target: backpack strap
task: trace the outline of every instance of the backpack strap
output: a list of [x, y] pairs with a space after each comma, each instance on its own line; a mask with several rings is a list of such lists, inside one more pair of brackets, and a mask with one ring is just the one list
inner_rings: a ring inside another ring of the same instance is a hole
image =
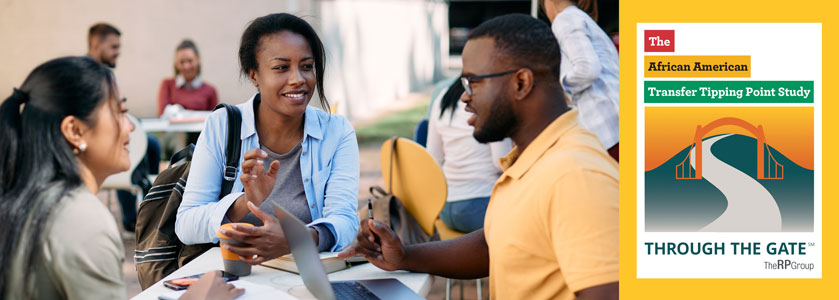
[[191, 161], [194, 152], [194, 148], [195, 148], [194, 144], [189, 144], [183, 149], [172, 155], [170, 159], [170, 166], [175, 166], [181, 163]]
[[222, 103], [217, 105], [214, 110], [224, 108], [226, 109], [228, 117], [228, 136], [225, 154], [226, 162], [222, 184], [221, 194], [219, 194], [219, 198], [225, 196], [231, 192], [238, 170], [239, 162], [239, 158], [241, 155], [241, 130], [242, 118], [241, 113], [237, 107], [229, 104]]

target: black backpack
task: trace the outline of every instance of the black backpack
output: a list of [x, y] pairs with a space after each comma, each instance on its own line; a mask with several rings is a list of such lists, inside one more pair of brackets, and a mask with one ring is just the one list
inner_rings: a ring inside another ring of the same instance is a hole
[[[190, 144], [172, 156], [169, 167], [161, 172], [138, 208], [135, 239], [137, 245], [134, 257], [135, 265], [140, 285], [144, 290], [216, 245], [208, 244], [184, 245], [175, 234], [175, 224], [176, 216], [186, 185], [194, 149], [194, 145]], [[236, 176], [241, 149], [240, 133], [242, 120], [238, 107], [220, 103], [215, 109], [226, 108], [228, 117], [228, 135], [226, 149], [226, 165], [219, 199], [230, 193]]]

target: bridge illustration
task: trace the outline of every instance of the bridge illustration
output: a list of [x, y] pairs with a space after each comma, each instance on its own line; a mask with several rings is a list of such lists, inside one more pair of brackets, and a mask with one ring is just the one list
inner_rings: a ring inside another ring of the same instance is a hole
[[777, 162], [770, 151], [766, 141], [762, 125], [755, 126], [744, 120], [733, 117], [725, 117], [713, 121], [704, 126], [697, 125], [694, 137], [694, 141], [691, 147], [695, 152], [695, 169], [691, 166], [690, 161], [691, 151], [689, 151], [684, 160], [676, 166], [676, 179], [702, 179], [703, 154], [702, 139], [712, 130], [722, 126], [731, 125], [740, 127], [748, 131], [754, 135], [757, 140], [757, 179], [784, 179], [784, 169], [783, 165]]

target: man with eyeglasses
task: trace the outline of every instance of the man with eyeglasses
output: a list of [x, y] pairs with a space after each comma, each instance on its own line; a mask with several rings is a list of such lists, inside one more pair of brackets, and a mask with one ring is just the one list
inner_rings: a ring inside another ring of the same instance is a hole
[[465, 91], [461, 98], [469, 112], [475, 113], [467, 122], [474, 127], [474, 136], [479, 142], [486, 143], [510, 137], [517, 145], [501, 162], [504, 172], [495, 184], [483, 228], [455, 240], [403, 246], [397, 236], [381, 222], [366, 220], [362, 223], [357, 245], [345, 251], [341, 256], [362, 255], [375, 265], [386, 270], [402, 269], [460, 279], [479, 278], [489, 274], [491, 299], [617, 299], [618, 293], [618, 165], [606, 152], [596, 137], [577, 123], [577, 110], [568, 108], [559, 82], [559, 45], [547, 25], [526, 15], [514, 14], [494, 18], [482, 24], [471, 33], [463, 52], [463, 84]]

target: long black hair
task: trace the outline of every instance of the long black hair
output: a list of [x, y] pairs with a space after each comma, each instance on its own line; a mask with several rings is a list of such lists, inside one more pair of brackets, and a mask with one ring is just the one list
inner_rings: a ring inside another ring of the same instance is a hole
[[[35, 68], [27, 77], [19, 89], [14, 89], [11, 95], [0, 106], [0, 229], [0, 297], [4, 297], [10, 289], [21, 288], [9, 286], [13, 277], [23, 276], [25, 298], [32, 298], [33, 276], [39, 262], [37, 258], [42, 249], [43, 234], [51, 213], [64, 196], [82, 185], [76, 158], [59, 125], [66, 116], [74, 116], [92, 127], [96, 122], [94, 112], [106, 99], [115, 99], [116, 88], [112, 71], [88, 57], [66, 57], [51, 60]], [[17, 253], [21, 253], [25, 270], [20, 275], [12, 266]]]
[[442, 118], [447, 110], [452, 110], [451, 118], [453, 118], [455, 110], [461, 97], [465, 90], [461, 82], [460, 78], [457, 78], [450, 86], [443, 96], [440, 102], [441, 113], [439, 117]]
[[249, 71], [258, 69], [258, 63], [256, 59], [256, 55], [261, 45], [261, 41], [262, 37], [275, 33], [285, 31], [289, 31], [303, 36], [307, 41], [313, 52], [314, 65], [316, 78], [316, 87], [320, 100], [321, 107], [329, 113], [330, 107], [327, 99], [325, 95], [323, 86], [325, 69], [325, 51], [321, 40], [311, 25], [304, 20], [296, 16], [285, 13], [276, 13], [257, 18], [249, 23], [242, 36], [239, 51], [239, 59], [243, 75], [248, 76]]

